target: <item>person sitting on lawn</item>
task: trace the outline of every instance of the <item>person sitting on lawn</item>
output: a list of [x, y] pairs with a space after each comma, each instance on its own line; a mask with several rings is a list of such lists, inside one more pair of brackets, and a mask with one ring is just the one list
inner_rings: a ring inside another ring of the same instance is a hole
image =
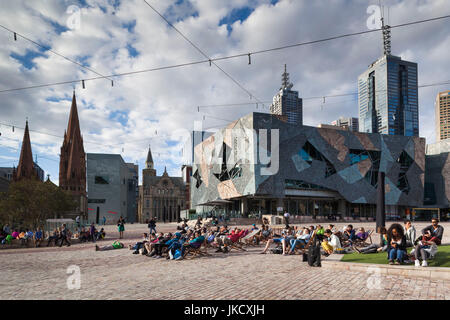
[[414, 242], [416, 239], [416, 231], [410, 220], [405, 220], [404, 222], [404, 226], [406, 239], [407, 247], [412, 247], [414, 246]]
[[359, 229], [357, 235], [356, 233], [356, 238], [362, 241], [365, 241], [368, 237], [368, 231], [367, 233], [363, 227], [362, 227], [360, 228]]
[[332, 232], [330, 229], [326, 229], [324, 233], [325, 238], [323, 240], [321, 245], [327, 255], [331, 254], [337, 250], [342, 248], [341, 245], [339, 238], [334, 234]]
[[334, 235], [337, 231], [338, 233], [338, 231], [333, 224], [328, 224], [330, 225], [326, 228], [330, 230], [331, 230], [331, 231]]
[[352, 225], [350, 223], [345, 229], [343, 235], [345, 240], [349, 241], [351, 245], [351, 243], [356, 240], [356, 236], [355, 231]]
[[43, 234], [40, 228], [37, 228], [37, 229], [33, 236], [34, 242], [35, 247], [41, 246], [40, 245], [43, 239]]
[[388, 254], [389, 264], [403, 264], [404, 258], [406, 255], [406, 238], [404, 234], [403, 228], [399, 223], [393, 223], [387, 232], [388, 244], [387, 250]]
[[112, 244], [108, 246], [100, 247], [97, 245], [95, 245], [95, 251], [105, 251], [109, 250], [120, 249], [124, 248], [124, 244], [116, 240]]
[[422, 235], [424, 235], [429, 231], [432, 237], [430, 241], [434, 242], [436, 245], [440, 245], [442, 240], [444, 229], [440, 224], [439, 226], [439, 221], [436, 217], [432, 219], [432, 224], [422, 230]]
[[427, 267], [428, 265], [427, 259], [428, 260], [434, 258], [434, 257], [437, 252], [437, 247], [436, 242], [432, 241], [433, 237], [430, 231], [428, 230], [427, 230], [425, 235], [422, 236], [422, 238], [414, 249], [412, 253], [414, 254], [415, 260], [415, 265], [416, 267], [420, 267], [420, 260], [422, 260], [422, 267]]

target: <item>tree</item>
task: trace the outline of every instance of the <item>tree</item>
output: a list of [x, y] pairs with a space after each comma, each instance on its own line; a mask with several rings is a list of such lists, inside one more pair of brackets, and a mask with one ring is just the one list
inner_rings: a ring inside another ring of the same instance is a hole
[[42, 224], [46, 219], [55, 217], [59, 213], [72, 210], [76, 208], [76, 204], [70, 194], [48, 181], [44, 183], [36, 179], [24, 179], [17, 182], [11, 183], [7, 192], [2, 196], [0, 196], [0, 222], [4, 224], [17, 225], [24, 227], [34, 228]]

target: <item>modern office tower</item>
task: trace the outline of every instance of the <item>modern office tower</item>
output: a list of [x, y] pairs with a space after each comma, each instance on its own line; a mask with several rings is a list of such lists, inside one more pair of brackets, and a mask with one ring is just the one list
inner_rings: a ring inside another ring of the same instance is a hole
[[352, 117], [344, 118], [346, 117], [340, 117], [340, 118], [332, 122], [331, 121], [331, 125], [340, 127], [345, 128], [346, 128], [350, 131], [358, 132], [359, 130], [359, 123], [358, 118]]
[[438, 93], [435, 103], [435, 110], [436, 132], [436, 140], [439, 141], [450, 138], [450, 90]]
[[359, 125], [359, 131], [369, 133], [378, 133], [392, 135], [419, 136], [418, 101], [418, 95], [417, 64], [412, 62], [405, 61], [398, 57], [390, 55], [385, 55], [370, 65], [368, 69], [358, 77], [358, 83]]
[[391, 50], [390, 27], [384, 23], [382, 18], [384, 52], [383, 56], [371, 64], [365, 72], [359, 76], [358, 81], [359, 128], [360, 132], [394, 135], [415, 136], [419, 136], [418, 101], [418, 86], [417, 63], [402, 60], [400, 57], [391, 55]]
[[278, 93], [274, 96], [272, 105], [270, 107], [270, 112], [276, 115], [285, 116], [288, 123], [297, 125], [301, 126], [303, 124], [302, 111], [302, 99], [298, 97], [298, 91], [291, 90], [293, 85], [289, 80], [289, 73], [287, 73], [286, 64], [284, 68], [284, 72], [282, 75], [282, 85], [280, 88]]

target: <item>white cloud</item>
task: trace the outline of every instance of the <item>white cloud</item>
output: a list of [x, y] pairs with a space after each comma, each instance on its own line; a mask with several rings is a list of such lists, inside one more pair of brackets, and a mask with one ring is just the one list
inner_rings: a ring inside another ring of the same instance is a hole
[[[170, 174], [179, 174], [181, 145], [168, 145], [167, 139], [177, 128], [192, 130], [194, 121], [206, 116], [205, 128], [226, 124], [197, 111], [198, 105], [253, 101], [217, 68], [204, 64], [116, 78], [113, 88], [108, 80], [87, 81], [85, 90], [81, 89], [81, 83], [75, 84], [82, 130], [86, 152], [122, 153], [126, 161], [138, 160], [142, 169], [150, 142], [159, 173], [167, 166]], [[74, 1], [0, 1], [0, 20], [2, 24], [32, 38], [73, 59], [82, 59], [92, 68], [105, 75], [205, 59], [141, 0], [121, 1], [120, 6], [114, 9], [111, 1], [87, 1], [90, 6], [81, 10], [81, 29], [57, 33], [52, 23], [65, 24], [68, 17], [66, 10]], [[269, 1], [239, 0], [194, 0], [177, 5], [175, 0], [149, 2], [165, 14], [186, 35], [209, 55], [216, 57], [317, 39], [366, 29], [366, 7], [379, 1], [297, 1], [283, 0], [272, 6]], [[296, 90], [304, 97], [355, 92], [357, 78], [381, 53], [381, 34], [371, 34], [252, 56], [252, 64], [248, 66], [246, 57], [217, 62], [221, 66], [261, 100], [271, 100], [279, 87], [282, 67], [286, 63]], [[31, 129], [63, 136], [67, 124], [73, 85], [62, 85], [49, 88], [34, 89], [0, 94], [1, 121], [22, 126], [28, 116]], [[448, 21], [437, 21], [419, 25], [392, 29], [393, 53], [417, 62], [419, 66], [419, 83], [431, 83], [449, 78], [445, 66], [449, 64]], [[49, 53], [33, 60], [35, 68], [28, 70], [10, 56], [12, 52], [22, 55], [36, 47], [22, 39], [14, 42], [10, 33], [0, 29], [0, 89], [77, 79], [87, 79], [96, 75]], [[328, 123], [342, 115], [357, 116], [357, 101], [351, 97], [327, 99], [322, 111], [320, 100], [304, 100], [304, 123], [310, 125]], [[394, 1], [383, 1], [389, 8], [390, 25], [442, 15], [449, 11], [445, 1]], [[430, 142], [434, 141], [434, 96], [449, 87], [431, 87], [419, 91], [420, 133]], [[62, 139], [31, 132], [33, 151], [57, 160]], [[250, 6], [255, 9], [244, 22], [235, 22], [229, 36], [225, 25], [218, 26], [220, 20], [236, 8]], [[204, 109], [216, 118], [235, 119], [257, 109], [253, 107]], [[20, 141], [24, 132], [2, 128], [1, 145], [18, 148], [19, 144], [4, 137]], [[58, 162], [44, 160], [40, 163], [57, 183]], [[127, 121], [122, 123], [110, 115], [119, 111], [127, 116]], [[130, 44], [140, 55], [131, 57], [127, 48]], [[132, 32], [122, 26], [133, 22], [137, 23]], [[13, 155], [0, 146], [1, 155], [9, 158]], [[66, 99], [56, 102], [49, 98]]]

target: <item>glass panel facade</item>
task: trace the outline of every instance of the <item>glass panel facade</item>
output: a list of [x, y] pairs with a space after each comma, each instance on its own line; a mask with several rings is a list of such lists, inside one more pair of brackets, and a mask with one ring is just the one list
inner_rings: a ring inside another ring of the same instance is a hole
[[360, 132], [377, 133], [393, 135], [419, 136], [418, 108], [417, 65], [416, 63], [401, 60], [401, 58], [393, 56], [384, 56], [371, 65], [368, 70], [359, 77], [358, 82], [358, 99], [360, 123]]

